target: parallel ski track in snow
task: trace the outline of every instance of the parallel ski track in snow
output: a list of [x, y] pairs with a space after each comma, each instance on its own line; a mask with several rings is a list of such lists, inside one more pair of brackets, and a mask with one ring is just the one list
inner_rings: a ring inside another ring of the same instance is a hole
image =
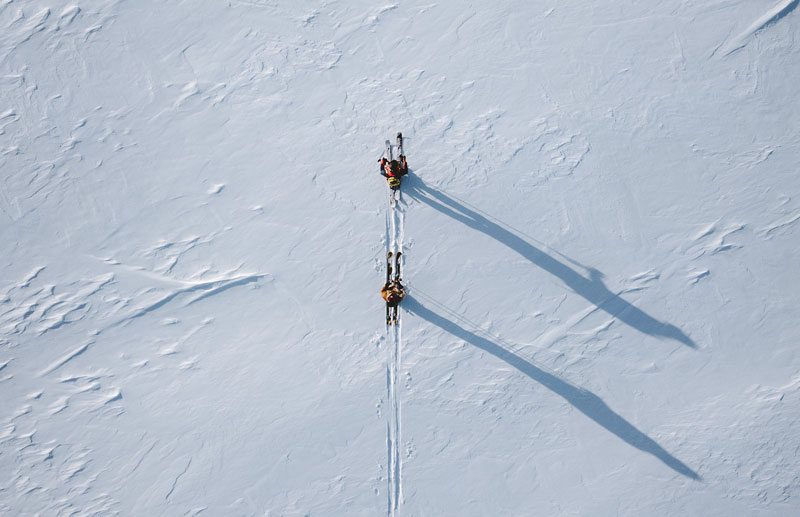
[[[400, 402], [397, 391], [397, 380], [402, 348], [402, 321], [400, 317], [401, 313], [398, 308], [398, 323], [394, 325], [387, 325], [387, 395], [391, 406], [387, 422], [387, 454], [388, 466], [387, 489], [387, 515], [392, 516], [396, 515], [402, 495], [401, 458], [399, 443], [401, 434], [401, 419]], [[387, 251], [402, 252], [404, 233], [404, 212], [398, 201], [387, 207]], [[404, 255], [400, 256], [400, 272], [404, 270], [403, 265]]]

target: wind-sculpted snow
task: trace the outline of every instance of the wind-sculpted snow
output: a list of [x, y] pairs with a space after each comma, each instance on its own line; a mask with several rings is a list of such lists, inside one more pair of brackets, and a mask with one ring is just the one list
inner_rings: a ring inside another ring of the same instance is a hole
[[249, 275], [241, 275], [207, 281], [191, 282], [178, 282], [179, 287], [167, 290], [167, 294], [159, 296], [155, 301], [148, 301], [142, 306], [135, 307], [131, 313], [115, 323], [114, 326], [123, 324], [134, 318], [138, 318], [158, 310], [182, 295], [191, 295], [185, 303], [185, 307], [234, 287], [258, 281], [265, 274], [251, 274]]
[[[71, 490], [90, 490], [101, 470], [96, 469], [96, 444], [83, 441], [84, 445], [76, 449], [69, 438], [59, 443], [39, 440], [40, 428], [50, 429], [43, 434], [52, 434], [53, 419], [116, 419], [125, 413], [127, 404], [119, 376], [127, 377], [148, 366], [151, 360], [139, 360], [122, 368], [109, 362], [96, 364], [116, 327], [129, 325], [135, 320], [168, 307], [170, 302], [180, 300], [184, 306], [200, 305], [230, 289], [260, 281], [266, 274], [233, 274], [205, 281], [183, 282], [157, 274], [113, 264], [104, 266], [118, 269], [117, 273], [106, 273], [94, 279], [84, 279], [64, 286], [46, 283], [53, 280], [46, 265], [38, 267], [4, 289], [2, 317], [6, 348], [12, 358], [1, 365], [0, 374], [9, 373], [4, 380], [35, 379], [21, 399], [25, 402], [4, 418], [5, 431], [1, 442], [7, 451], [16, 451], [16, 466], [6, 471], [10, 483], [2, 489], [16, 498], [41, 491], [63, 501], [57, 494]], [[178, 340], [153, 352], [153, 358], [175, 356], [173, 368], [183, 371], [198, 368], [198, 357], [187, 356], [185, 349], [187, 341], [214, 320], [208, 319]], [[121, 290], [131, 276], [152, 282], [166, 292], [154, 301], [141, 301], [150, 298], [151, 288], [124, 299]], [[95, 500], [97, 511], [104, 513], [117, 503], [113, 498], [103, 497]], [[44, 337], [51, 335], [55, 338], [44, 352], [36, 350]], [[71, 505], [54, 502], [51, 511], [70, 511]], [[65, 329], [83, 325], [82, 329], [70, 337], [64, 336]], [[90, 330], [87, 338], [76, 337], [85, 332], [87, 320]], [[38, 366], [32, 359], [38, 355], [45, 362]], [[167, 319], [164, 324], [171, 325], [179, 322]], [[71, 344], [72, 339], [81, 339], [80, 344]]]
[[782, 0], [762, 16], [757, 19], [745, 30], [722, 47], [723, 55], [728, 55], [744, 47], [752, 36], [763, 29], [785, 17], [797, 7], [800, 0]]
[[[0, 451], [0, 515], [798, 515], [800, 491], [799, 277], [795, 266], [800, 216], [796, 86], [799, 82], [797, 0], [533, 2], [283, 2], [272, 0], [205, 2], [0, 0]], [[375, 162], [396, 132], [402, 130], [411, 171], [394, 211]], [[409, 297], [400, 307], [400, 324], [386, 331], [381, 297], [387, 250], [402, 250], [401, 267]]]
[[1, 302], [0, 323], [6, 335], [20, 334], [30, 330], [40, 336], [48, 332], [81, 319], [88, 313], [91, 307], [88, 300], [113, 281], [114, 274], [106, 274], [99, 277], [81, 282], [67, 292], [56, 292], [56, 286], [35, 281], [46, 268], [42, 265], [29, 274], [19, 283], [7, 288]]

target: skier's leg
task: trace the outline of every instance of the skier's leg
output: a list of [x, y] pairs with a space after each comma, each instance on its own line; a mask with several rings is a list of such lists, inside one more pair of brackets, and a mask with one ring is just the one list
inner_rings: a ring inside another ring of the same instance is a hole
[[392, 319], [391, 308], [387, 302], [386, 307], [386, 321], [387, 325], [391, 324]]
[[386, 284], [388, 284], [390, 280], [392, 273], [392, 267], [391, 263], [392, 253], [391, 251], [387, 253], [387, 267]]

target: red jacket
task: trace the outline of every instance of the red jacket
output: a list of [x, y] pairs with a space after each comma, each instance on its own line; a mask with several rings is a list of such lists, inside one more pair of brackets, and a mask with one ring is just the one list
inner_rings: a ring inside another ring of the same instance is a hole
[[381, 290], [381, 295], [390, 307], [397, 306], [403, 299], [405, 295], [405, 291], [402, 285], [398, 282], [391, 281], [383, 286]]

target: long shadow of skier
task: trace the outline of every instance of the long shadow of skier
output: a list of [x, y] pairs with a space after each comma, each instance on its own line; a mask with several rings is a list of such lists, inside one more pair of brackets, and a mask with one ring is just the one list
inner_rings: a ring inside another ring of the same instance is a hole
[[440, 212], [466, 225], [491, 237], [546, 271], [562, 280], [570, 289], [613, 317], [648, 335], [673, 339], [693, 348], [698, 348], [693, 340], [677, 327], [654, 318], [609, 290], [603, 282], [603, 274], [596, 269], [588, 268], [589, 278], [537, 248], [514, 233], [458, 202], [446, 194], [425, 184], [420, 178], [409, 174], [405, 179], [403, 185], [403, 193], [430, 206]]
[[700, 476], [685, 464], [670, 454], [656, 442], [612, 410], [604, 401], [590, 391], [573, 385], [541, 369], [504, 347], [492, 341], [466, 329], [425, 307], [413, 297], [408, 295], [403, 303], [404, 309], [439, 327], [454, 336], [499, 358], [564, 399], [589, 418], [630, 445], [657, 458], [673, 470], [692, 479], [699, 480]]

